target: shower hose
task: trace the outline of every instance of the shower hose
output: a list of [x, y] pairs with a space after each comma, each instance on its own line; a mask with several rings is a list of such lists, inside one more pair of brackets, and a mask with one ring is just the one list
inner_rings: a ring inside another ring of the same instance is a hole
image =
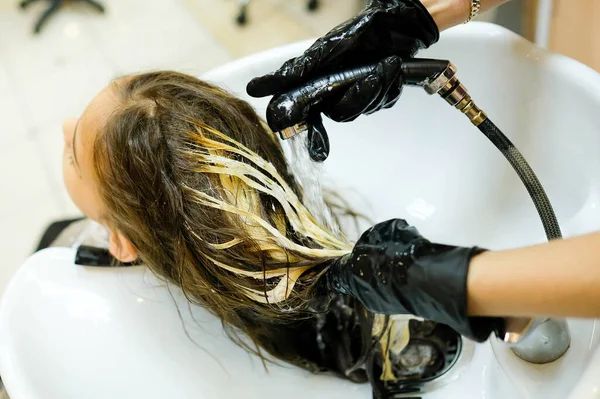
[[[306, 110], [316, 106], [324, 99], [337, 94], [359, 80], [368, 76], [376, 70], [378, 63], [341, 71], [314, 80], [298, 89], [289, 91], [274, 97], [269, 104], [267, 113], [269, 125], [276, 131], [280, 132], [282, 138], [289, 138], [291, 134], [283, 132], [291, 132], [296, 135], [306, 129], [300, 125], [290, 126], [285, 122], [299, 110]], [[554, 211], [545, 190], [534, 172], [524, 157], [511, 141], [507, 138], [493, 122], [486, 116], [484, 120], [477, 125], [478, 129], [490, 140], [509, 162], [521, 180], [528, 192], [536, 208], [542, 223], [548, 240], [561, 238], [561, 231]], [[438, 75], [450, 65], [449, 61], [442, 60], [412, 59], [402, 64], [401, 68], [406, 84], [420, 86], [424, 86], [424, 81]], [[453, 80], [454, 85], [441, 96], [445, 98], [462, 85], [457, 80]]]
[[[320, 103], [324, 99], [333, 96], [349, 86], [373, 73], [377, 65], [375, 64], [338, 72], [312, 81], [301, 88], [274, 97], [268, 105], [268, 123], [274, 131], [279, 131], [283, 140], [305, 130], [301, 123], [290, 127], [286, 122], [296, 109], [305, 110]], [[540, 218], [548, 240], [560, 239], [562, 235], [555, 213], [548, 197], [541, 183], [525, 158], [517, 148], [482, 111], [477, 123], [469, 116], [478, 129], [486, 136], [503, 155], [520, 178], [531, 198]], [[425, 87], [429, 94], [439, 93], [443, 98], [466, 114], [471, 108], [478, 109], [467, 94], [466, 90], [455, 77], [447, 81], [445, 88], [437, 87], [431, 91], [426, 87], [426, 82], [430, 83], [451, 65], [448, 61], [438, 60], [415, 60], [402, 64], [402, 70], [407, 84]], [[420, 399], [426, 388], [419, 379], [398, 380], [394, 383], [383, 383], [378, 377], [380, 371], [377, 365], [376, 353], [372, 352], [367, 356], [366, 371], [373, 390], [373, 398], [378, 399], [387, 399], [400, 395], [405, 398]], [[459, 100], [453, 101], [448, 99], [455, 92], [459, 93]]]
[[546, 236], [548, 240], [558, 239], [562, 238], [561, 232], [555, 213], [548, 197], [541, 183], [532, 169], [524, 157], [515, 146], [500, 130], [488, 117], [476, 127], [489, 139], [504, 156], [511, 165], [523, 183], [529, 194], [536, 208], [544, 228]]

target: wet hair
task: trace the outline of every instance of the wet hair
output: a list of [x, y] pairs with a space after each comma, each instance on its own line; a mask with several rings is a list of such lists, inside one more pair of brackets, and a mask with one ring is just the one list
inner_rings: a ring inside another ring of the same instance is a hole
[[[350, 244], [321, 226], [303, 205], [299, 186], [289, 171], [280, 143], [248, 103], [219, 88], [190, 76], [174, 72], [163, 71], [124, 77], [116, 85], [120, 103], [94, 142], [94, 167], [102, 199], [107, 208], [106, 223], [129, 239], [138, 252], [140, 260], [155, 272], [180, 286], [188, 299], [203, 306], [218, 316], [227, 328], [232, 327], [247, 334], [260, 349], [269, 346], [256, 335], [272, 335], [263, 331], [261, 322], [267, 320], [284, 325], [292, 320], [307, 316], [307, 310], [317, 295], [314, 286], [327, 261], [351, 251]], [[272, 353], [288, 361], [286, 353]]]
[[237, 343], [265, 359], [263, 350], [277, 358], [314, 371], [334, 371], [353, 381], [367, 381], [366, 372], [361, 368], [373, 344], [372, 331], [374, 317], [351, 298], [322, 292], [317, 282], [331, 260], [350, 252], [352, 243], [322, 225], [303, 204], [301, 189], [289, 169], [279, 141], [248, 103], [213, 85], [180, 73], [164, 71], [130, 76], [120, 79], [115, 85], [120, 103], [97, 136], [93, 148], [94, 166], [100, 194], [106, 207], [105, 224], [123, 234], [137, 250], [140, 261], [156, 273], [179, 286], [189, 301], [201, 305], [220, 318], [229, 336]]

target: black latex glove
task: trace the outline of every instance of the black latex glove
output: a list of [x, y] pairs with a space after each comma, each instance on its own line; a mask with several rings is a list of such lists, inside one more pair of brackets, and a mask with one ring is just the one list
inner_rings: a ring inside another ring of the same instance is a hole
[[476, 247], [472, 248], [457, 247], [432, 243], [420, 235], [416, 228], [408, 225], [404, 220], [394, 219], [376, 225], [365, 232], [358, 241], [351, 253], [333, 262], [325, 277], [326, 284], [329, 290], [353, 296], [361, 302], [369, 311], [384, 314], [411, 314], [433, 321], [447, 325], [462, 335], [478, 342], [484, 342], [493, 331], [502, 332], [504, 325], [503, 318], [467, 317], [467, 276], [471, 258], [485, 250]]
[[[327, 75], [333, 72], [376, 63], [392, 56], [403, 58], [413, 57], [419, 49], [427, 48], [439, 39], [439, 31], [432, 17], [419, 0], [371, 0], [368, 6], [357, 16], [343, 23], [318, 40], [300, 56], [289, 60], [275, 72], [253, 79], [247, 86], [247, 93], [254, 97], [277, 95], [300, 87], [313, 79]], [[316, 114], [323, 113], [335, 121], [352, 121], [362, 114], [366, 114], [390, 107], [397, 101], [402, 89], [403, 80], [399, 72], [393, 73], [389, 71], [389, 66], [383, 66], [343, 91], [318, 102], [313, 109], [292, 112], [283, 121], [279, 115], [279, 122], [287, 127], [306, 121], [309, 126], [309, 134], [325, 136], [326, 132]], [[298, 117], [308, 114], [317, 121], [308, 121]], [[273, 130], [278, 131], [278, 127], [270, 126]], [[316, 141], [326, 142], [325, 138]]]

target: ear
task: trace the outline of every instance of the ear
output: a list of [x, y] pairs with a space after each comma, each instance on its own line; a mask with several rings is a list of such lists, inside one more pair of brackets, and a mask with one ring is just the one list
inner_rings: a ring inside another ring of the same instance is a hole
[[132, 262], [136, 260], [138, 256], [137, 251], [130, 241], [122, 235], [124, 234], [117, 231], [110, 230], [109, 241], [109, 252], [118, 260], [125, 263]]

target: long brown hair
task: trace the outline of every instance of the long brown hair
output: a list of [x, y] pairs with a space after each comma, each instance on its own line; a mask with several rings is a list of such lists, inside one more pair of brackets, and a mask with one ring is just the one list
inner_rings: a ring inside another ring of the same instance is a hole
[[[328, 306], [330, 298], [315, 290], [315, 283], [326, 268], [327, 261], [351, 251], [350, 244], [321, 225], [302, 204], [300, 189], [290, 172], [279, 142], [249, 104], [219, 88], [187, 75], [163, 71], [130, 76], [122, 79], [117, 86], [121, 103], [98, 135], [94, 147], [94, 162], [101, 195], [108, 210], [106, 222], [129, 239], [138, 252], [140, 260], [158, 274], [179, 285], [190, 301], [201, 305], [219, 317], [233, 339], [244, 345], [235, 332], [241, 331], [251, 338], [255, 347], [246, 347], [259, 353], [261, 348], [281, 359], [315, 370], [324, 368], [318, 355], [302, 348], [303, 340], [314, 340], [298, 333], [297, 327]], [[355, 348], [347, 356], [357, 358], [361, 349]], [[349, 369], [353, 362], [349, 359], [346, 365], [333, 367]], [[358, 325], [354, 315], [347, 325]]]

